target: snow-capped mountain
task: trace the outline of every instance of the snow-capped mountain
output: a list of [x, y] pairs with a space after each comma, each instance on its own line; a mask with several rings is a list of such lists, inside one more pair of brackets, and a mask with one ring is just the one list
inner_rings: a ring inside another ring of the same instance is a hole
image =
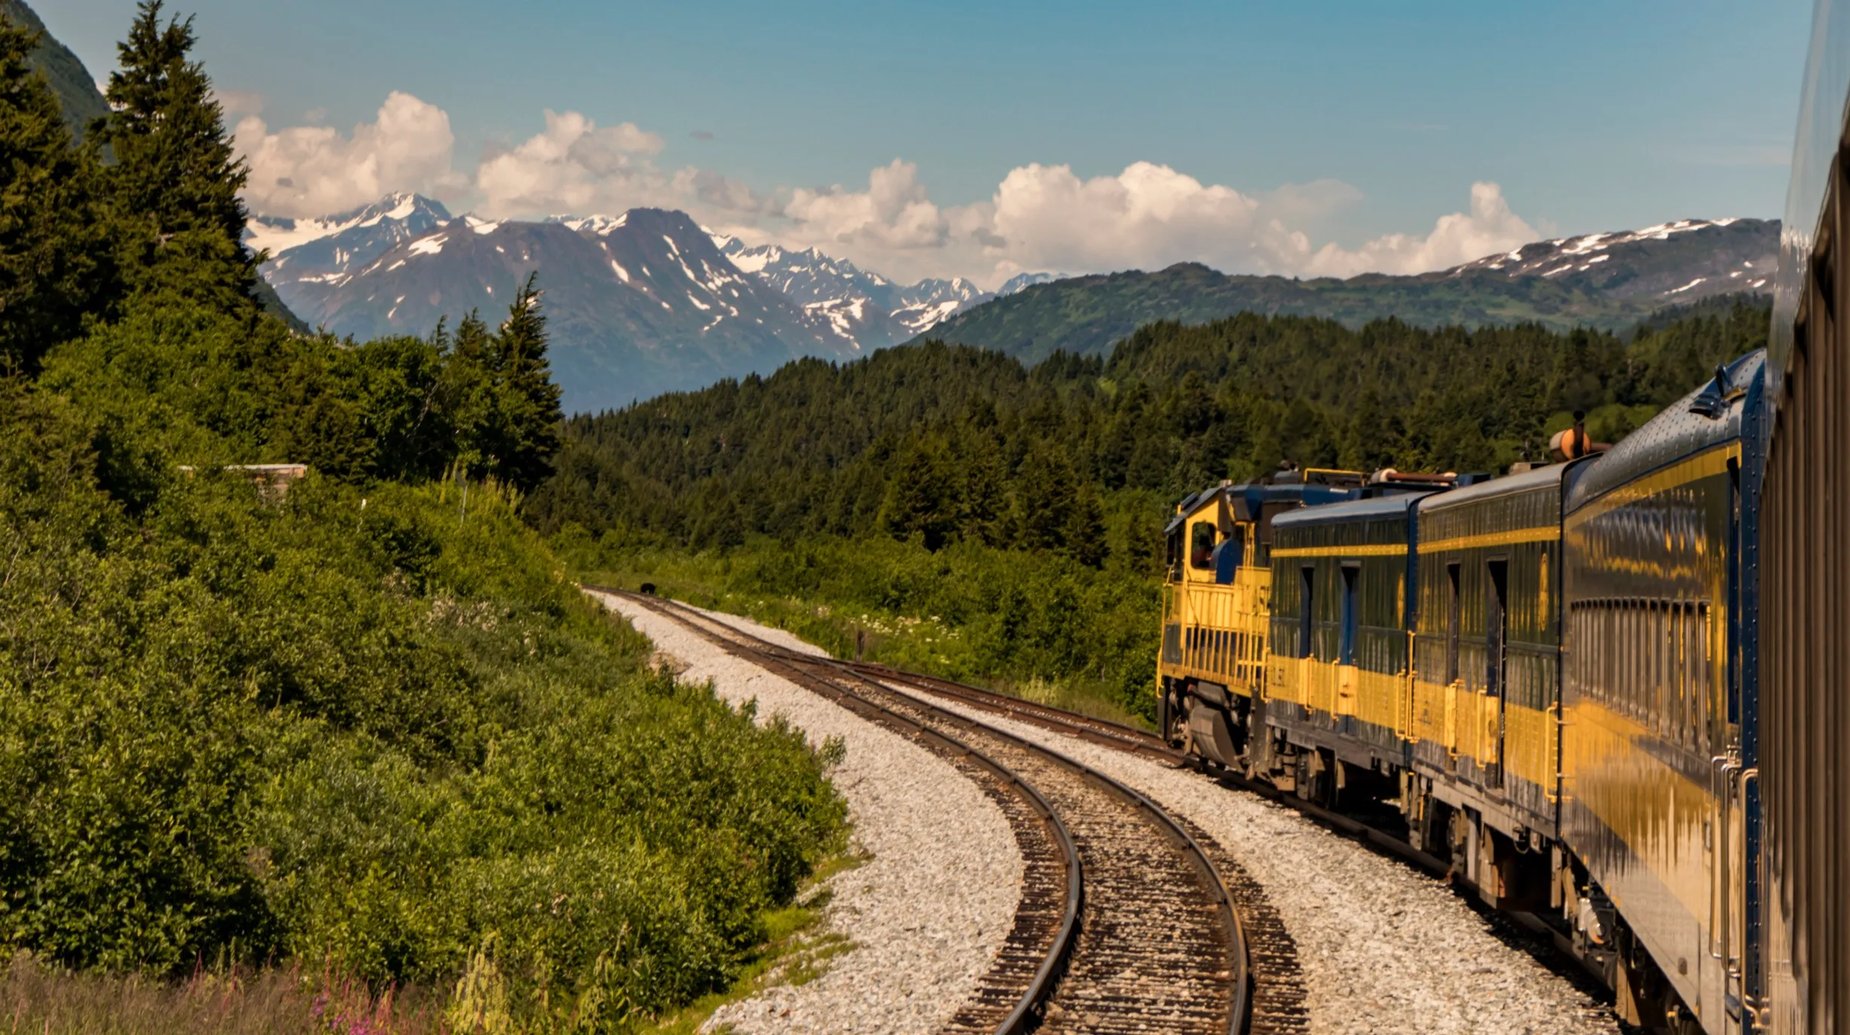
[[450, 214], [439, 202], [413, 194], [394, 194], [363, 208], [315, 220], [251, 216], [246, 243], [270, 254], [261, 271], [285, 302], [308, 323], [360, 338], [389, 334], [429, 334], [441, 318], [453, 322], [472, 308], [493, 315], [530, 271], [539, 272], [555, 339], [554, 364], [571, 410], [614, 406], [666, 390], [698, 387], [724, 377], [764, 371], [799, 355], [844, 358], [906, 340], [990, 296], [962, 278], [903, 285], [822, 252], [754, 246], [701, 230], [683, 213], [642, 208], [614, 215], [556, 216], [540, 221], [502, 221]]
[[1046, 272], [1024, 272], [1011, 277], [1001, 285], [995, 293], [995, 297], [1005, 297], [1019, 292], [1029, 287], [1065, 279], [1065, 274]]
[[907, 286], [811, 248], [794, 252], [776, 245], [749, 246], [736, 237], [715, 233], [713, 241], [741, 271], [752, 274], [797, 302], [824, 328], [851, 339], [865, 349], [880, 348], [911, 338], [958, 312], [994, 297], [963, 278], [923, 280]]
[[636, 399], [772, 369], [799, 356], [851, 357], [858, 349], [779, 291], [736, 268], [684, 213], [643, 208], [608, 217], [560, 217], [540, 222], [487, 220], [471, 215], [452, 217], [428, 199], [389, 198], [375, 206], [327, 219], [289, 222], [253, 217], [252, 246], [287, 244], [262, 269], [277, 291], [306, 322], [358, 338], [429, 333], [444, 319], [452, 325], [471, 309], [494, 321], [528, 273], [538, 271], [553, 339], [551, 361], [569, 412], [622, 406]]
[[291, 281], [338, 278], [394, 247], [447, 225], [453, 218], [441, 203], [420, 195], [400, 193], [345, 213], [317, 219], [294, 220], [253, 214], [246, 225], [245, 243], [254, 250], [267, 250], [271, 258], [263, 270], [273, 285]]
[[1685, 219], [1629, 231], [1595, 233], [1533, 243], [1443, 271], [1448, 278], [1495, 271], [1513, 278], [1536, 277], [1624, 298], [1657, 298], [1668, 304], [1687, 302], [1717, 294], [1766, 291], [1777, 262], [1777, 222], [1765, 220], [1728, 218], [1715, 220]]
[[1244, 312], [1329, 318], [1354, 326], [1388, 316], [1419, 326], [1494, 324], [1533, 321], [1561, 331], [1581, 325], [1621, 331], [1663, 310], [1722, 296], [1768, 294], [1779, 242], [1779, 223], [1760, 219], [1685, 219], [1634, 230], [1581, 235], [1536, 242], [1439, 271], [1411, 275], [1368, 273], [1345, 279], [1221, 273], [1198, 263], [1180, 263], [1159, 271], [1132, 271], [1064, 278], [1008, 294], [960, 313], [929, 331], [931, 337], [1004, 352], [1031, 364], [1059, 349], [1102, 355], [1141, 325], [1156, 320], [1207, 322]]

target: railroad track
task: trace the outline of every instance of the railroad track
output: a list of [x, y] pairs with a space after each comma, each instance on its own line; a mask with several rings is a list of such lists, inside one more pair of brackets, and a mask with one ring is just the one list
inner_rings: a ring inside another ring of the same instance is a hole
[[[876, 673], [924, 693], [936, 695], [1049, 730], [1180, 767], [1196, 768], [1226, 787], [1262, 797], [1301, 814], [1337, 834], [1348, 837], [1381, 854], [1395, 858], [1435, 878], [1470, 886], [1447, 862], [1415, 846], [1394, 831], [1277, 788], [1271, 784], [1178, 751], [1151, 732], [936, 677], [904, 672], [873, 663], [842, 663], [856, 669]], [[1604, 989], [1603, 976], [1576, 950], [1567, 935], [1535, 914], [1487, 909], [1478, 899], [1467, 894], [1466, 899], [1505, 940], [1515, 943], [1526, 939], [1530, 951], [1553, 970], [1597, 992]], [[1250, 908], [1249, 926], [1277, 923], [1276, 918], [1266, 919], [1269, 908], [1260, 892]], [[1301, 1001], [1301, 990], [1283, 989], [1279, 999], [1288, 1011]], [[1264, 982], [1256, 985], [1254, 1011], [1263, 1010]]]
[[[1218, 845], [1138, 792], [1080, 762], [931, 700], [932, 692], [972, 703], [987, 692], [875, 666], [844, 663], [779, 647], [706, 614], [659, 598], [587, 586], [618, 596], [665, 616], [730, 653], [752, 661], [926, 746], [973, 776], [1010, 819], [1026, 864], [1022, 905], [994, 965], [944, 1030], [957, 1033], [1082, 1032], [1266, 1033], [1300, 1031], [1308, 1027], [1294, 947], [1258, 887]], [[1068, 719], [1123, 750], [1149, 750], [1151, 737], [1100, 720]]]

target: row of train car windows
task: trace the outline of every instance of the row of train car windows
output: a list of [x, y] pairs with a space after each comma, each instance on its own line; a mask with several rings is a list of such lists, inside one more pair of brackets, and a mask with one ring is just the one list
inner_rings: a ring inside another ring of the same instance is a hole
[[1711, 695], [1717, 692], [1710, 606], [1704, 601], [1584, 600], [1569, 605], [1567, 684], [1664, 739], [1700, 751], [1708, 744], [1707, 723], [1719, 710], [1710, 707]]

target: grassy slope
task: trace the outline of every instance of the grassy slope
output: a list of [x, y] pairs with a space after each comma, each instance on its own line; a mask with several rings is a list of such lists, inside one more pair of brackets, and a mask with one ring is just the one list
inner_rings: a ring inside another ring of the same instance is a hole
[[881, 537], [859, 540], [824, 538], [793, 547], [759, 539], [730, 551], [693, 553], [672, 548], [641, 547], [612, 536], [598, 542], [574, 531], [555, 540], [561, 554], [584, 581], [631, 589], [649, 581], [662, 593], [694, 604], [748, 616], [798, 635], [840, 657], [860, 657], [987, 687], [1130, 724], [1149, 721], [1157, 623], [1155, 583], [1120, 569], [1081, 569], [1063, 558], [961, 543], [933, 553], [918, 545]]

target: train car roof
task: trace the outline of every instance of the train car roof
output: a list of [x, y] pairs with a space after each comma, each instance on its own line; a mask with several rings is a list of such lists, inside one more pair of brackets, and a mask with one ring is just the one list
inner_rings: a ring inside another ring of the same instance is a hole
[[1787, 196], [1781, 224], [1778, 267], [1774, 282], [1774, 303], [1768, 362], [1768, 399], [1776, 399], [1790, 361], [1795, 323], [1821, 218], [1828, 180], [1850, 117], [1846, 100], [1850, 95], [1850, 3], [1845, 0], [1820, 0], [1815, 9], [1804, 78]]
[[1691, 409], [1698, 398], [1714, 391], [1714, 380], [1697, 387], [1602, 455], [1573, 480], [1564, 509], [1570, 512], [1625, 484], [1672, 463], [1739, 437], [1742, 425], [1742, 405], [1749, 383], [1762, 373], [1766, 352], [1761, 349], [1735, 360], [1726, 367], [1730, 394], [1717, 416], [1706, 416]]
[[1559, 463], [1531, 469], [1526, 472], [1494, 478], [1424, 497], [1418, 506], [1422, 513], [1435, 512], [1457, 505], [1540, 489], [1561, 483], [1571, 464]]
[[1435, 494], [1428, 491], [1414, 491], [1305, 508], [1273, 518], [1274, 531], [1325, 524], [1354, 523], [1389, 517], [1404, 517], [1412, 506], [1420, 500]]
[[1206, 503], [1224, 492], [1234, 504], [1240, 520], [1251, 520], [1264, 502], [1280, 500], [1302, 501], [1307, 505], [1326, 505], [1333, 501], [1350, 498], [1356, 490], [1352, 487], [1339, 487], [1313, 483], [1266, 483], [1256, 482], [1233, 485], [1213, 485], [1187, 497], [1178, 506], [1178, 511], [1164, 526], [1165, 535], [1171, 533]]

